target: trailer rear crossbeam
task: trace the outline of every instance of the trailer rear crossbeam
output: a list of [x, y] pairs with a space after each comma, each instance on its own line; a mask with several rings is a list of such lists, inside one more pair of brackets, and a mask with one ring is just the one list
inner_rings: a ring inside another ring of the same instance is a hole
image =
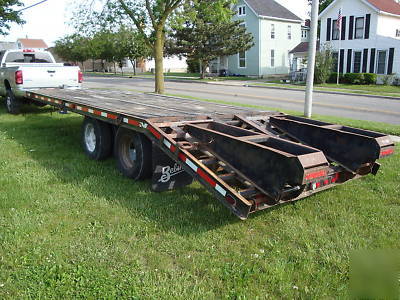
[[[184, 174], [199, 181], [224, 205], [240, 218], [245, 219], [253, 212], [291, 201], [295, 201], [331, 187], [370, 173], [376, 174], [379, 165], [375, 161], [394, 153], [394, 144], [386, 135], [364, 130], [295, 117], [273, 112], [259, 112], [222, 105], [206, 104], [192, 100], [191, 107], [179, 108], [179, 100], [156, 96], [138, 96], [134, 93], [124, 93], [119, 103], [124, 103], [124, 107], [116, 106], [111, 98], [107, 99], [107, 92], [83, 90], [78, 91], [42, 90], [26, 92], [27, 98], [54, 106], [62, 111], [69, 111], [100, 120], [118, 127], [124, 127], [145, 134], [161, 152], [157, 157], [167, 156], [171, 163], [168, 167], [170, 177], [180, 173], [181, 183], [168, 185], [159, 183], [160, 179], [154, 166], [153, 189], [160, 191], [191, 183]], [[165, 110], [165, 115], [162, 114], [163, 105], [177, 107], [176, 112], [184, 112], [183, 116], [169, 114], [175, 109]], [[134, 98], [135, 105], [129, 105], [129, 97]], [[142, 107], [148, 107], [149, 113], [145, 112]], [[185, 106], [188, 100], [182, 100]]]

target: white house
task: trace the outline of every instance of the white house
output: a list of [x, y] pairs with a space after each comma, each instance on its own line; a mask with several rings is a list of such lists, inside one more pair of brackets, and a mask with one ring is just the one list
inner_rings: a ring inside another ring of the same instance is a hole
[[[320, 37], [321, 45], [329, 44], [332, 49], [336, 50], [335, 55], [340, 56], [339, 63], [339, 68], [341, 73], [364, 73], [389, 74], [395, 73], [400, 74], [400, 7], [399, 0], [334, 0], [319, 16], [321, 24]], [[342, 26], [340, 32], [337, 23], [340, 8], [342, 12]]]

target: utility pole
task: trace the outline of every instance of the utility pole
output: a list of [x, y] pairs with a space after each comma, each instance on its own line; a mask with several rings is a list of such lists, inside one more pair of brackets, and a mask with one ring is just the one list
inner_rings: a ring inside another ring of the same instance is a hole
[[308, 53], [307, 80], [306, 92], [305, 101], [304, 115], [309, 118], [312, 116], [312, 108], [314, 80], [315, 58], [316, 54], [317, 42], [317, 35], [319, 4], [319, 0], [312, 0], [311, 24], [310, 39]]

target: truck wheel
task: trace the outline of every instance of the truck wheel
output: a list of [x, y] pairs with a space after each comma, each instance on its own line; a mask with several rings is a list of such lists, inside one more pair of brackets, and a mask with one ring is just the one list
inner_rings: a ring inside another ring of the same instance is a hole
[[5, 101], [5, 105], [8, 113], [13, 114], [19, 114], [21, 105], [21, 101], [17, 99], [12, 91], [13, 90], [7, 89], [6, 94]]
[[128, 129], [120, 127], [117, 132], [115, 142], [115, 148], [114, 152], [117, 162], [117, 167], [123, 175], [136, 180], [151, 178], [152, 172], [152, 142], [144, 135]]
[[86, 154], [90, 159], [97, 160], [103, 160], [107, 158], [111, 155], [112, 151], [112, 133], [111, 126], [106, 123], [89, 117], [85, 117], [82, 126], [82, 143], [84, 150]]

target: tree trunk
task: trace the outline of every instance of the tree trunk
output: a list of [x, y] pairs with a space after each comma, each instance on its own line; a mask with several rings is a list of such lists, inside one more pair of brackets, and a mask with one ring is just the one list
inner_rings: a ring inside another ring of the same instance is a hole
[[206, 61], [201, 61], [201, 79], [204, 79], [205, 77], [206, 70], [208, 66], [208, 62]]
[[155, 93], [162, 94], [164, 93], [164, 82], [163, 65], [164, 43], [164, 37], [163, 28], [161, 25], [160, 27], [156, 29], [156, 39], [154, 45], [155, 70]]
[[131, 59], [130, 60], [130, 61], [133, 67], [133, 73], [135, 77], [136, 75], [136, 61]]

